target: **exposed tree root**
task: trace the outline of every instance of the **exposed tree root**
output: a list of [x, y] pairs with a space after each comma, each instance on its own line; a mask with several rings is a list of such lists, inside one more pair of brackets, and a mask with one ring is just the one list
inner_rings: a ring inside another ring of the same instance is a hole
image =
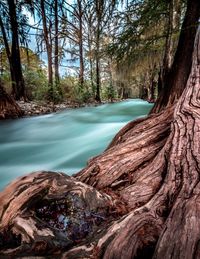
[[120, 131], [111, 143], [110, 147], [101, 155], [94, 158], [89, 161], [88, 166], [76, 175], [77, 179], [95, 187], [96, 188], [101, 189], [106, 187], [110, 187], [113, 189], [119, 189], [123, 186], [128, 186], [138, 178], [141, 170], [151, 163], [164, 145], [170, 132], [170, 125], [172, 118], [173, 109], [171, 108], [158, 115], [154, 115], [142, 120], [130, 123]]
[[12, 97], [7, 94], [1, 85], [0, 86], [0, 120], [3, 119], [11, 118], [15, 118], [19, 117], [23, 115], [23, 113], [20, 108], [17, 104]]

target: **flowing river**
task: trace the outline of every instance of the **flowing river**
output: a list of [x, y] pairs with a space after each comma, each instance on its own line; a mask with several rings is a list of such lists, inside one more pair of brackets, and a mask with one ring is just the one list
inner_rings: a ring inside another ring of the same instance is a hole
[[115, 135], [126, 123], [139, 117], [145, 116], [153, 105], [139, 99], [130, 100], [111, 104], [106, 104], [96, 107], [91, 107], [76, 109], [69, 109], [56, 113], [52, 114], [14, 120], [0, 121], [0, 191], [12, 180], [17, 177], [33, 171], [42, 170], [62, 171], [70, 175], [78, 171], [86, 165], [87, 160], [103, 151]]

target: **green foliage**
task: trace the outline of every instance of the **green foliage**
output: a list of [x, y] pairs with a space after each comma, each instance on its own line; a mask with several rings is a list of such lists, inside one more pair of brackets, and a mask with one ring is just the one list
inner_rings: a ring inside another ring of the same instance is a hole
[[64, 99], [67, 99], [81, 104], [82, 103], [86, 103], [92, 101], [93, 99], [92, 89], [89, 83], [86, 80], [83, 86], [80, 85], [78, 80], [76, 77], [68, 76], [63, 78], [62, 78], [60, 83], [63, 94]]
[[12, 89], [12, 82], [10, 78], [10, 74], [9, 71], [5, 71], [5, 72], [1, 74], [0, 79], [0, 81], [7, 93], [11, 93]]
[[[46, 67], [37, 54], [25, 47], [28, 39], [28, 13], [33, 16], [38, 27], [36, 38], [38, 51], [47, 52], [44, 36], [44, 27], [42, 27], [42, 18], [41, 1], [17, 1], [17, 7], [18, 19], [20, 23], [19, 33], [21, 42], [20, 53], [22, 66], [26, 85], [26, 89], [29, 99], [46, 100], [50, 100], [54, 102], [59, 102], [66, 99], [81, 103], [93, 101], [96, 94], [97, 85], [100, 85], [100, 90], [103, 100], [111, 100], [117, 96], [117, 91], [132, 93], [135, 98], [140, 90], [149, 89], [152, 81], [157, 81], [159, 71], [163, 63], [163, 58], [165, 50], [167, 34], [169, 30], [170, 11], [169, 4], [170, 1], [162, 0], [141, 0], [119, 1], [91, 0], [73, 1], [73, 4], [66, 1], [58, 1], [58, 9], [55, 8], [56, 1], [51, 0], [48, 3], [44, 1], [44, 13], [48, 17], [47, 24], [50, 29], [48, 32], [52, 51], [53, 65], [55, 56], [59, 57], [59, 63], [63, 65], [62, 60], [67, 60], [69, 66], [76, 71], [77, 76], [69, 76], [61, 78], [59, 82], [54, 82], [52, 86], [48, 86]], [[9, 92], [11, 89], [11, 83], [8, 71], [9, 65], [0, 29], [0, 58], [1, 62], [0, 66], [2, 73], [1, 80]], [[10, 30], [8, 15], [8, 1], [4, 0], [0, 5], [0, 11], [2, 15], [7, 35]], [[172, 37], [175, 51], [180, 25], [178, 30], [172, 32]], [[56, 34], [59, 38], [59, 52], [57, 56], [54, 52], [56, 44], [54, 40]], [[78, 73], [83, 75], [85, 83], [81, 86], [78, 81]], [[55, 32], [54, 22], [57, 13], [58, 15], [58, 33]], [[180, 5], [182, 15], [184, 9], [183, 4], [186, 0], [180, 0], [175, 4]], [[27, 13], [22, 12], [23, 8], [27, 10]], [[82, 59], [82, 70], [81, 68], [80, 56]], [[53, 81], [56, 77], [53, 72]], [[35, 11], [36, 16], [32, 15]], [[99, 77], [100, 84], [97, 82]]]
[[102, 90], [102, 99], [104, 100], [108, 100], [112, 101], [112, 100], [117, 98], [117, 92], [114, 88], [113, 85], [107, 84], [109, 85], [103, 85]]
[[24, 74], [25, 81], [28, 98], [32, 100], [43, 101], [51, 101], [54, 103], [58, 103], [63, 101], [63, 96], [62, 91], [59, 85], [54, 83], [51, 87], [50, 85], [49, 87], [47, 77], [44, 71], [40, 70], [40, 71], [27, 70]]
[[76, 96], [76, 101], [80, 103], [85, 103], [89, 102], [93, 99], [92, 94], [91, 88], [88, 87], [88, 85], [86, 85], [86, 83], [82, 86], [79, 84], [75, 85], [74, 92], [75, 93], [77, 97]]
[[47, 97], [48, 95], [47, 100], [54, 102], [52, 103], [59, 103], [63, 101], [63, 91], [62, 91], [60, 83], [57, 82], [57, 83], [54, 82], [52, 86], [49, 86], [48, 84]]
[[34, 70], [29, 69], [24, 71], [24, 78], [26, 87], [26, 91], [27, 95], [30, 100], [43, 100], [47, 98], [48, 87], [47, 78], [45, 74], [45, 71], [41, 70], [36, 71]]

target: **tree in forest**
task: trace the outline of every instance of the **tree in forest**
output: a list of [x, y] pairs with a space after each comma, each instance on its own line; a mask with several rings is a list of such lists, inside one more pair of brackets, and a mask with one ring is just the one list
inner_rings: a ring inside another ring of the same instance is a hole
[[[152, 113], [161, 111], [164, 108], [170, 106], [177, 101], [182, 93], [185, 86], [191, 69], [192, 61], [193, 44], [196, 32], [196, 28], [199, 20], [199, 5], [200, 5], [199, 1], [188, 1], [187, 9], [183, 23], [179, 41], [173, 64], [172, 63], [171, 67], [164, 78], [163, 88], [159, 95], [158, 100], [152, 110]], [[171, 89], [171, 88], [173, 88], [173, 93]], [[184, 50], [187, 49], [187, 52]]]
[[[101, 67], [101, 63], [103, 48], [103, 40], [105, 36], [111, 22], [110, 18], [111, 18], [114, 8], [116, 4], [114, 0], [112, 4], [105, 1], [96, 1], [78, 0], [73, 2], [73, 4], [69, 3], [66, 3], [66, 9], [68, 13], [68, 17], [66, 25], [66, 29], [61, 33], [68, 39], [69, 45], [67, 51], [71, 56], [71, 61], [79, 61], [79, 84], [82, 91], [84, 87], [83, 82], [87, 79], [87, 72], [89, 71], [90, 84], [92, 89], [94, 93], [94, 98], [98, 101], [100, 101]], [[88, 68], [87, 63], [89, 63], [89, 69]], [[87, 83], [85, 85], [88, 89]]]
[[55, 101], [55, 91], [59, 91], [58, 92], [61, 98], [62, 92], [60, 86], [60, 77], [59, 70], [61, 57], [60, 50], [60, 37], [61, 31], [60, 31], [63, 18], [63, 6], [62, 8], [63, 1], [55, 0], [57, 1], [51, 1], [42, 0], [34, 2], [34, 7], [38, 16], [37, 21], [39, 25], [37, 28], [37, 40], [38, 48], [40, 52], [46, 52], [47, 56], [48, 81], [48, 99]]
[[[2, 35], [2, 39], [9, 64], [10, 71], [10, 75], [12, 82], [12, 94], [15, 99], [18, 100], [22, 98], [26, 99], [24, 80], [22, 73], [19, 45], [19, 23], [18, 25], [20, 14], [21, 14], [17, 5], [14, 0], [9, 1], [2, 1], [0, 4], [0, 10], [1, 14], [0, 19], [0, 30]], [[11, 96], [8, 95], [2, 85], [2, 82], [0, 82], [0, 119], [19, 117], [23, 115], [23, 113], [20, 108]], [[11, 42], [10, 44], [9, 33], [11, 34]], [[23, 28], [21, 37], [23, 37]]]
[[[12, 90], [13, 88], [12, 94], [16, 100], [18, 100], [22, 98], [26, 99], [24, 79], [23, 77], [20, 57], [19, 40], [19, 22], [20, 12], [17, 3], [13, 0], [6, 1], [8, 2], [3, 1], [0, 5], [0, 10], [1, 14], [0, 21], [0, 27], [6, 51], [7, 57], [9, 62], [11, 79], [12, 81]], [[11, 43], [10, 45], [9, 37], [9, 33], [11, 33]]]
[[[153, 96], [157, 93], [152, 92], [155, 87], [151, 86], [157, 84], [158, 72], [160, 69], [158, 87], [159, 92], [162, 87], [164, 77], [167, 73], [172, 63], [175, 50], [177, 45], [177, 41], [180, 29], [182, 14], [185, 10], [184, 1], [180, 0], [160, 1], [154, 0], [152, 1], [134, 1], [128, 4], [125, 9], [118, 13], [117, 18], [117, 25], [112, 36], [113, 40], [108, 49], [108, 53], [112, 54], [116, 69], [116, 75], [118, 76], [119, 85], [129, 87], [133, 78], [137, 78], [137, 83], [136, 87], [147, 89], [149, 94], [146, 98], [151, 101]], [[148, 79], [144, 85], [142, 84], [145, 73]], [[128, 90], [123, 87], [120, 91], [122, 92]], [[127, 78], [130, 78], [127, 83]]]
[[50, 19], [51, 15], [52, 14], [47, 15], [47, 10], [50, 8], [48, 4], [48, 8], [47, 9], [47, 4], [45, 0], [40, 0], [39, 2], [38, 11], [39, 9], [38, 13], [41, 17], [42, 21], [43, 32], [45, 45], [46, 49], [48, 64], [48, 76], [49, 94], [49, 99], [53, 100], [53, 57], [52, 36], [51, 32], [52, 26], [52, 20]]
[[68, 14], [68, 17], [66, 23], [66, 29], [61, 33], [67, 38], [71, 48], [67, 48], [67, 52], [71, 55], [73, 61], [77, 61], [78, 59], [79, 65], [79, 84], [80, 88], [84, 87], [85, 68], [84, 59], [84, 37], [83, 33], [84, 29], [84, 21], [83, 17], [84, 13], [87, 3], [82, 0], [78, 0], [73, 3], [74, 4], [66, 3], [66, 7], [65, 7]]
[[[195, 42], [188, 38], [184, 40], [185, 45], [188, 41], [194, 46], [192, 67], [187, 82], [178, 102], [173, 97], [173, 102], [160, 112], [148, 116], [129, 123], [118, 133], [105, 151], [100, 155], [91, 159], [86, 167], [72, 178], [61, 173], [43, 172], [34, 173], [20, 178], [9, 185], [0, 195], [0, 254], [8, 256], [53, 255], [57, 257], [59, 253], [62, 258], [123, 258], [170, 258], [174, 259], [189, 258], [199, 258], [200, 254], [199, 239], [200, 231], [199, 210], [200, 194], [199, 165], [200, 157], [199, 148], [200, 105], [199, 101], [200, 81], [200, 27]], [[183, 55], [181, 43], [184, 27], [192, 18], [196, 10], [190, 8], [195, 5], [200, 15], [200, 4], [195, 0], [187, 0], [187, 9], [180, 36], [178, 46], [173, 63], [176, 63], [176, 55]], [[172, 96], [177, 88], [175, 82], [170, 89]], [[197, 22], [194, 27], [197, 32]]]
[[[86, 9], [84, 13], [84, 20], [86, 25], [85, 31], [86, 29], [85, 41], [85, 45], [87, 45], [86, 52], [86, 58], [89, 64], [89, 75], [90, 83], [92, 90], [94, 98], [95, 98], [96, 92], [95, 82], [94, 63], [94, 58], [95, 60], [94, 53], [94, 33], [93, 26], [95, 18], [95, 14], [93, 10], [93, 5], [89, 5], [91, 4], [87, 5]], [[86, 1], [83, 2], [87, 2], [87, 0]]]
[[[29, 101], [35, 99], [33, 98], [40, 99], [41, 94], [44, 100], [44, 96], [43, 89], [47, 91], [46, 84], [47, 86], [46, 72], [44, 64], [44, 62], [40, 59], [38, 54], [34, 53], [31, 49], [23, 47], [20, 47], [20, 56], [22, 67], [23, 75], [26, 87], [26, 95]], [[9, 74], [9, 64], [4, 46], [2, 46], [2, 48], [0, 52], [0, 72], [1, 70], [0, 79], [1, 83], [8, 94], [11, 94], [12, 90]]]
[[165, 48], [164, 52], [163, 63], [160, 69], [159, 80], [158, 85], [159, 83], [158, 89], [160, 94], [161, 89], [164, 88], [164, 84], [165, 80], [167, 80], [169, 70], [170, 70], [173, 60], [174, 53], [173, 53], [175, 48], [174, 47], [176, 44], [176, 38], [175, 36], [179, 31], [181, 19], [181, 12], [183, 4], [183, 0], [172, 0], [168, 1], [167, 6], [166, 24], [164, 27], [166, 31]]
[[54, 66], [55, 80], [55, 84], [58, 85], [59, 85], [60, 76], [59, 75], [59, 23], [58, 14], [59, 10], [58, 6], [58, 2], [60, 1], [56, 0], [54, 2], [54, 14], [55, 30], [55, 39], [54, 56]]
[[94, 41], [95, 45], [94, 49], [95, 53], [95, 66], [96, 74], [95, 72], [96, 84], [96, 91], [95, 100], [99, 102], [101, 102], [100, 90], [101, 88], [100, 63], [101, 59], [101, 42], [106, 28], [109, 28], [109, 23], [113, 14], [116, 5], [116, 1], [108, 2], [109, 1], [99, 0], [94, 0], [93, 3], [93, 11], [95, 14], [95, 18], [93, 26], [94, 34]]

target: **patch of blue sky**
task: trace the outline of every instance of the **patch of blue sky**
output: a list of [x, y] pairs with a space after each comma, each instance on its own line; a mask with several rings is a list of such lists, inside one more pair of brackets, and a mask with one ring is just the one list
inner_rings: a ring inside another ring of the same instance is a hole
[[[24, 8], [23, 12], [27, 17], [29, 21], [30, 27], [31, 25], [29, 32], [29, 38], [28, 42], [29, 42], [28, 46], [33, 52], [38, 53], [37, 38], [36, 36], [38, 32], [38, 29], [42, 29], [41, 25], [38, 24], [37, 18], [33, 19], [35, 18], [25, 9]], [[66, 52], [64, 57], [62, 59], [59, 69], [60, 75], [63, 76], [70, 75], [77, 76], [78, 74], [77, 70], [79, 69], [79, 61], [78, 59], [71, 61], [71, 56], [70, 54]], [[39, 54], [41, 60], [44, 61], [45, 67], [47, 67], [47, 55], [46, 51], [40, 51]], [[73, 3], [73, 0], [71, 0], [66, 2], [70, 3], [69, 4]]]

